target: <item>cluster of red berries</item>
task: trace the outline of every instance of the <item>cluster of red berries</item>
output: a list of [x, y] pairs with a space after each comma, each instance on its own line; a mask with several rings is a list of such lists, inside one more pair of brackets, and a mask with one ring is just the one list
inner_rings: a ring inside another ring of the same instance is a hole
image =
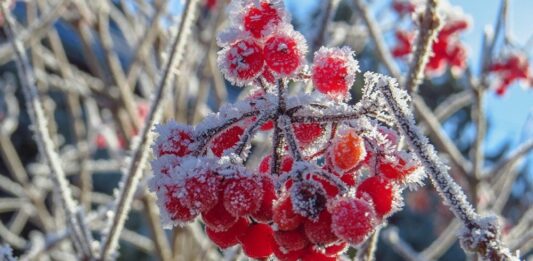
[[[430, 58], [426, 67], [426, 73], [435, 76], [442, 75], [447, 67], [451, 68], [452, 72], [457, 73], [461, 72], [466, 68], [467, 54], [465, 47], [460, 41], [458, 37], [459, 33], [467, 29], [470, 24], [469, 19], [465, 16], [461, 16], [454, 13], [455, 16], [445, 15], [445, 23], [438, 35], [432, 46], [432, 50], [433, 54]], [[392, 49], [392, 55], [397, 58], [406, 56], [412, 53], [414, 44], [415, 34], [398, 28], [395, 35], [397, 41], [396, 44]], [[394, 10], [400, 8], [401, 11], [406, 11], [403, 9], [415, 10], [414, 4], [410, 2], [406, 3], [394, 0], [393, 5]], [[409, 7], [395, 7], [398, 5], [401, 6], [406, 5], [410, 3]]]
[[[345, 102], [350, 97], [349, 92], [359, 68], [352, 52], [346, 48], [322, 48], [316, 52], [313, 64], [305, 67], [305, 40], [289, 26], [282, 2], [270, 0], [234, 1], [232, 6], [234, 14], [232, 26], [219, 41], [222, 46], [218, 61], [227, 79], [238, 85], [251, 84], [258, 86], [246, 99], [222, 107], [218, 113], [209, 115], [195, 127], [170, 122], [155, 128], [159, 135], [153, 146], [154, 156], [152, 167], [154, 175], [149, 188], [156, 193], [164, 222], [168, 225], [182, 225], [200, 216], [204, 224], [207, 236], [222, 249], [240, 244], [244, 253], [251, 258], [263, 259], [273, 255], [280, 260], [336, 260], [348, 245], [359, 245], [403, 203], [399, 194], [406, 185], [420, 180], [420, 163], [409, 153], [400, 150], [398, 145], [400, 138], [395, 130], [369, 115], [350, 116], [356, 110]], [[257, 166], [247, 160], [254, 151], [250, 144], [256, 132], [263, 132], [272, 137], [272, 152], [263, 156]], [[303, 81], [312, 80], [316, 91], [288, 97], [286, 81]]]
[[514, 81], [522, 80], [529, 81], [529, 86], [533, 86], [533, 78], [530, 72], [528, 60], [526, 56], [520, 53], [511, 53], [499, 61], [493, 63], [489, 66], [488, 70], [493, 73], [497, 74], [499, 79], [498, 85], [496, 89], [496, 93], [501, 96], [504, 95], [507, 90]]

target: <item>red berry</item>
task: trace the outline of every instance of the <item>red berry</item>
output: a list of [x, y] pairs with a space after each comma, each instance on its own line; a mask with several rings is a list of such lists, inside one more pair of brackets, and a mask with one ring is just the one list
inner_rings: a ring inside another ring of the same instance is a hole
[[336, 257], [332, 257], [327, 255], [324, 253], [319, 251], [319, 250], [312, 248], [308, 248], [305, 254], [301, 257], [301, 261], [335, 261], [337, 260]]
[[325, 191], [320, 184], [314, 181], [306, 180], [303, 181], [295, 182], [290, 191], [291, 199], [293, 208], [295, 212], [303, 216], [308, 218], [313, 219], [317, 218], [321, 211], [325, 208], [327, 200]]
[[376, 222], [374, 211], [370, 205], [365, 201], [354, 198], [342, 198], [332, 204], [330, 211], [332, 215], [332, 230], [337, 236], [350, 244], [356, 245], [362, 242], [374, 229]]
[[294, 211], [292, 202], [291, 198], [286, 195], [278, 200], [274, 205], [273, 210], [273, 219], [274, 223], [278, 226], [279, 230], [293, 230], [297, 228], [303, 221], [303, 217], [298, 214]]
[[271, 71], [281, 76], [288, 76], [295, 72], [299, 68], [303, 65], [303, 61], [307, 47], [305, 46], [303, 36], [299, 33], [292, 30], [292, 28], [288, 29], [286, 27], [281, 28], [266, 40], [264, 50], [265, 62]]
[[206, 226], [206, 233], [210, 240], [214, 242], [217, 246], [223, 249], [236, 245], [239, 241], [238, 242], [238, 238], [245, 233], [249, 225], [248, 219], [244, 218], [240, 218], [236, 223], [227, 230], [218, 232], [213, 230]]
[[311, 179], [319, 183], [326, 193], [326, 194], [329, 198], [334, 197], [339, 193], [339, 190], [335, 184], [327, 180], [325, 179], [327, 178], [322, 178], [315, 175], [313, 175]]
[[407, 158], [400, 153], [398, 156], [398, 161], [396, 162], [383, 161], [378, 163], [378, 170], [380, 174], [392, 180], [401, 182], [405, 180], [409, 175], [417, 171], [419, 166], [414, 163], [407, 164]]
[[330, 256], [336, 256], [345, 251], [347, 247], [347, 243], [345, 242], [340, 242], [328, 246], [324, 248], [325, 255]]
[[264, 64], [264, 56], [263, 51], [260, 45], [251, 39], [247, 39], [243, 40], [240, 40], [221, 50], [218, 57], [218, 63], [225, 77], [234, 84], [237, 85], [242, 86], [254, 79], [262, 73]]
[[[273, 156], [269, 155], [265, 157], [264, 157], [262, 161], [260, 162], [258, 170], [260, 174], [267, 174], [271, 173], [271, 161], [272, 157]], [[280, 168], [282, 173], [286, 172], [289, 172], [292, 168], [293, 163], [294, 161], [292, 157], [287, 155], [282, 157], [282, 159]], [[281, 173], [277, 173], [280, 174], [282, 174]]]
[[326, 94], [331, 97], [343, 99], [348, 96], [349, 91], [355, 80], [355, 75], [359, 70], [358, 63], [353, 57], [353, 52], [348, 48], [327, 48], [323, 47], [315, 53], [312, 69], [312, 78], [314, 86], [320, 92]]
[[159, 134], [159, 136], [156, 140], [154, 144], [154, 153], [156, 157], [160, 157], [164, 155], [174, 155], [180, 157], [187, 155], [190, 151], [189, 146], [193, 142], [193, 138], [192, 131], [190, 127], [185, 125], [179, 124], [173, 121], [166, 124], [157, 126], [156, 130]]
[[223, 199], [221, 200], [212, 208], [206, 212], [202, 213], [202, 218], [206, 226], [207, 226], [214, 231], [218, 231], [218, 232], [227, 230], [237, 222], [238, 218], [227, 211], [224, 205]]
[[238, 125], [234, 125], [214, 138], [212, 142], [211, 149], [214, 155], [218, 157], [222, 156], [225, 150], [229, 149], [236, 145], [240, 140], [240, 138], [244, 132], [244, 128]]
[[284, 250], [288, 252], [300, 250], [305, 248], [309, 244], [309, 240], [306, 237], [302, 229], [295, 229], [297, 230], [284, 231], [280, 230], [274, 232], [274, 238], [278, 245]]
[[305, 220], [304, 227], [305, 233], [310, 241], [314, 244], [321, 245], [327, 245], [339, 239], [332, 231], [331, 226], [331, 215], [328, 211], [324, 210], [320, 214], [316, 221], [310, 220]]
[[300, 146], [303, 147], [307, 146], [314, 142], [317, 139], [322, 136], [324, 132], [324, 128], [318, 123], [297, 123], [292, 125], [293, 127], [294, 134]]
[[203, 173], [197, 173], [197, 175], [187, 178], [184, 185], [185, 191], [185, 204], [190, 208], [198, 210], [198, 212], [203, 212], [207, 211], [216, 205], [218, 201], [218, 197], [220, 185], [220, 180], [218, 176], [214, 173], [210, 171], [207, 171]]
[[305, 248], [300, 250], [292, 251], [289, 252], [284, 250], [281, 246], [277, 245], [274, 248], [274, 254], [276, 258], [280, 261], [297, 261], [304, 254], [305, 254], [306, 249]]
[[263, 188], [263, 195], [260, 208], [256, 212], [251, 215], [257, 221], [265, 223], [272, 221], [273, 210], [272, 210], [274, 202], [277, 198], [273, 181], [271, 176], [261, 175], [261, 177]]
[[250, 225], [244, 234], [239, 237], [239, 241], [241, 242], [243, 251], [248, 257], [257, 259], [266, 258], [270, 256], [273, 252], [275, 245], [273, 237], [273, 232], [270, 226], [266, 224], [257, 223]]
[[274, 6], [267, 1], [263, 1], [259, 5], [255, 5], [249, 8], [243, 18], [244, 29], [252, 34], [253, 37], [258, 38], [262, 37], [262, 32], [270, 26], [279, 24], [282, 19], [280, 11]]
[[261, 200], [263, 196], [263, 192], [262, 185], [258, 177], [254, 176], [237, 176], [237, 177], [228, 181], [224, 191], [223, 200], [226, 210], [235, 216], [242, 216], [251, 214], [258, 210], [261, 204]]
[[356, 197], [363, 199], [369, 198], [373, 204], [375, 212], [377, 217], [381, 218], [392, 211], [394, 196], [393, 187], [389, 180], [382, 177], [377, 176], [373, 176], [366, 179], [357, 187]]
[[335, 139], [331, 147], [330, 148], [328, 156], [331, 158], [331, 161], [337, 170], [342, 173], [343, 172], [348, 171], [356, 167], [359, 163], [363, 161], [366, 155], [364, 140], [354, 131], [350, 131]]
[[178, 188], [177, 186], [164, 186], [165, 194], [165, 209], [169, 215], [170, 219], [179, 223], [183, 223], [191, 221], [197, 216], [196, 212], [185, 206], [182, 202], [176, 195]]

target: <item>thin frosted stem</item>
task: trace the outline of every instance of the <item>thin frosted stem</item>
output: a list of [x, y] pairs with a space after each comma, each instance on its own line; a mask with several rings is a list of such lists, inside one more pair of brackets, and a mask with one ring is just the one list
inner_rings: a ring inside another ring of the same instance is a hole
[[152, 133], [152, 129], [155, 124], [160, 118], [163, 105], [163, 96], [167, 91], [168, 87], [174, 78], [175, 70], [181, 62], [183, 57], [187, 36], [193, 23], [196, 12], [198, 0], [188, 0], [183, 13], [183, 18], [177, 33], [174, 38], [169, 53], [169, 57], [164, 70], [162, 74], [160, 82], [156, 90], [150, 106], [150, 111], [146, 119], [137, 144], [133, 146], [133, 155], [129, 162], [125, 175], [121, 184], [116, 203], [114, 214], [106, 228], [106, 235], [103, 239], [102, 243], [101, 254], [101, 259], [108, 259], [114, 252], [117, 247], [119, 236], [131, 207], [131, 203], [148, 156], [149, 152], [149, 147], [154, 137]]

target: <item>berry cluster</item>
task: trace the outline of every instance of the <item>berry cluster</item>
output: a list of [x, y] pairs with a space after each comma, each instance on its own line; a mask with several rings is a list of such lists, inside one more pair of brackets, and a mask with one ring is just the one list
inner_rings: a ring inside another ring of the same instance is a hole
[[[156, 193], [164, 221], [168, 225], [182, 225], [200, 216], [204, 224], [207, 236], [222, 249], [240, 244], [246, 256], [259, 259], [274, 256], [280, 260], [336, 260], [348, 245], [360, 244], [395, 211], [401, 207], [402, 200], [399, 194], [406, 185], [419, 182], [422, 176], [420, 164], [411, 153], [400, 150], [400, 135], [382, 119], [389, 117], [382, 109], [383, 104], [375, 104], [365, 97], [355, 105], [348, 105], [349, 93], [359, 69], [352, 51], [347, 48], [322, 48], [315, 53], [314, 62], [306, 67], [304, 56], [307, 49], [304, 38], [291, 27], [281, 1], [269, 0], [235, 1], [231, 4], [232, 26], [218, 39], [221, 46], [218, 62], [226, 78], [237, 85], [251, 84], [257, 87], [245, 99], [222, 107], [218, 113], [209, 115], [195, 127], [170, 122], [155, 128], [159, 135], [153, 146], [154, 159], [152, 163], [153, 177], [149, 188]], [[260, 131], [271, 137], [272, 150], [255, 165], [248, 158], [254, 151], [251, 145], [253, 137]], [[303, 82], [311, 80], [316, 91], [291, 96], [287, 95], [288, 82]]]
[[[432, 46], [433, 55], [429, 59], [426, 69], [426, 74], [438, 76], [442, 75], [447, 67], [451, 68], [452, 72], [457, 73], [463, 71], [466, 67], [467, 54], [465, 47], [460, 41], [458, 35], [469, 27], [471, 23], [468, 17], [462, 14], [463, 11], [444, 6], [442, 9], [444, 10], [444, 24]], [[411, 54], [413, 50], [415, 33], [399, 29], [395, 33], [397, 43], [392, 49], [393, 56], [398, 58], [407, 56]], [[416, 8], [416, 3], [411, 1], [404, 2], [400, 1], [393, 1], [393, 9], [401, 14], [408, 11], [412, 13]]]
[[505, 94], [505, 93], [509, 87], [514, 81], [523, 80], [529, 81], [529, 85], [533, 87], [533, 78], [530, 72], [528, 60], [526, 56], [520, 53], [514, 52], [516, 53], [511, 53], [499, 61], [493, 63], [489, 66], [488, 70], [493, 73], [497, 74], [499, 79], [497, 88], [496, 89], [496, 93], [501, 96]]

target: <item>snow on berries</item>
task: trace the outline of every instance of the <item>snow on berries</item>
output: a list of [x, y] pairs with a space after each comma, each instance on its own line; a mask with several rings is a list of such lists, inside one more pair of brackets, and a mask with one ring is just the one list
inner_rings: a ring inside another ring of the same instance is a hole
[[358, 62], [354, 58], [354, 53], [348, 47], [340, 48], [329, 48], [321, 47], [315, 54], [312, 70], [312, 78], [315, 88], [320, 92], [328, 95], [334, 98], [338, 98], [343, 99], [348, 96], [349, 91], [355, 80], [356, 73], [359, 72]]
[[[155, 127], [158, 137], [153, 145], [152, 176], [149, 184], [150, 190], [156, 193], [163, 223], [168, 226], [184, 225], [198, 218], [204, 223], [206, 236], [222, 249], [239, 245], [249, 258], [263, 259], [274, 256], [281, 260], [337, 260], [347, 246], [360, 244], [403, 203], [399, 193], [407, 186], [422, 179], [420, 163], [398, 145], [401, 138], [395, 128], [376, 115], [388, 116], [377, 96], [365, 94], [361, 101], [352, 103], [349, 91], [359, 73], [358, 64], [349, 48], [322, 48], [315, 54], [313, 63], [308, 67], [304, 58], [307, 48], [304, 37], [292, 28], [281, 1], [273, 0], [254, 0], [250, 1], [233, 1], [230, 6], [232, 17], [229, 29], [222, 33], [218, 42], [222, 50], [218, 54], [219, 67], [228, 81], [239, 86], [252, 85], [253, 91], [240, 101], [222, 106], [217, 113], [210, 114], [194, 127], [172, 122]], [[310, 80], [316, 91], [297, 93], [290, 96], [287, 89], [290, 83]], [[271, 144], [266, 152], [251, 145], [257, 132]], [[365, 77], [366, 86], [363, 92], [371, 92], [372, 78]]]

